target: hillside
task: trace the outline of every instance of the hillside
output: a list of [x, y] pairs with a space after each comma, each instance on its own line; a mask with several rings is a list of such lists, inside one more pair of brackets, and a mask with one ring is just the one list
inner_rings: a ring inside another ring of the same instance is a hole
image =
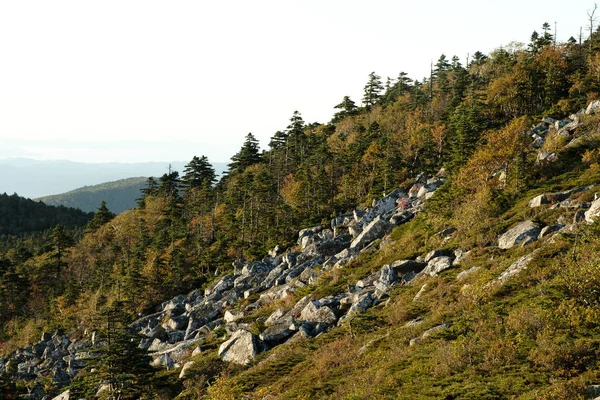
[[0, 252], [0, 385], [6, 397], [40, 398], [62, 394], [60, 398], [253, 399], [580, 399], [599, 397], [600, 371], [600, 248], [600, 99], [600, 31], [584, 42], [555, 43], [546, 23], [542, 34], [534, 33], [528, 46], [502, 47], [487, 55], [476, 51], [467, 65], [440, 55], [429, 80], [414, 81], [401, 72], [385, 86], [376, 72], [368, 75], [361, 107], [346, 95], [335, 108], [338, 112], [328, 123], [306, 123], [299, 112], [294, 112], [287, 127], [274, 133], [267, 150], [261, 150], [254, 135], [248, 134], [220, 180], [206, 157], [194, 157], [183, 171], [171, 171], [146, 183], [138, 207], [115, 216], [100, 208], [82, 236], [68, 242], [55, 235], [42, 251], [26, 253], [16, 247]]
[[147, 178], [143, 177], [134, 177], [90, 186], [86, 186], [61, 194], [46, 196], [35, 199], [49, 205], [77, 208], [86, 212], [95, 212], [103, 200], [107, 202], [107, 207], [113, 212], [118, 214], [136, 206], [136, 201], [141, 195], [140, 190], [146, 186]]
[[57, 225], [61, 225], [72, 228], [77, 227], [82, 227], [91, 220], [92, 214], [76, 209], [62, 206], [50, 206], [43, 203], [24, 198], [15, 194], [11, 195], [4, 194], [0, 194], [0, 235], [20, 235], [43, 231], [53, 228]]

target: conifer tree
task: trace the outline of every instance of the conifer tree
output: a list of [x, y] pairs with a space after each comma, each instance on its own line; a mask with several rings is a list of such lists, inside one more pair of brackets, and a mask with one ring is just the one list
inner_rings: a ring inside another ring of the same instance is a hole
[[192, 160], [186, 165], [184, 171], [183, 170], [182, 184], [186, 190], [193, 188], [210, 188], [216, 181], [216, 174], [214, 169], [205, 155], [200, 157], [194, 156]]
[[110, 399], [140, 399], [146, 394], [151, 394], [151, 376], [154, 370], [150, 365], [150, 357], [147, 352], [138, 346], [140, 338], [130, 332], [128, 324], [132, 321], [125, 311], [127, 307], [123, 301], [117, 301], [100, 313], [101, 325], [99, 332], [100, 340], [90, 352], [90, 356], [86, 361], [86, 369], [88, 373], [84, 375], [83, 379], [74, 385], [75, 391], [87, 396], [94, 396], [102, 384], [105, 388], [104, 396]]
[[341, 110], [334, 114], [332, 121], [335, 122], [339, 121], [347, 116], [357, 115], [358, 109], [354, 101], [348, 96], [344, 96], [342, 102], [333, 107]]
[[363, 102], [368, 111], [371, 109], [373, 105], [375, 105], [381, 96], [381, 93], [384, 88], [382, 84], [381, 77], [374, 72], [369, 73], [369, 79], [367, 83], [364, 88]]
[[246, 136], [245, 141], [240, 151], [231, 158], [230, 164], [228, 164], [229, 174], [238, 172], [242, 172], [249, 166], [261, 162], [261, 156], [259, 152], [259, 145], [258, 141], [252, 133], [248, 133]]
[[107, 206], [106, 201], [102, 200], [100, 206], [97, 210], [92, 219], [87, 225], [85, 229], [86, 232], [91, 232], [95, 231], [103, 225], [113, 219], [116, 215], [109, 210]]

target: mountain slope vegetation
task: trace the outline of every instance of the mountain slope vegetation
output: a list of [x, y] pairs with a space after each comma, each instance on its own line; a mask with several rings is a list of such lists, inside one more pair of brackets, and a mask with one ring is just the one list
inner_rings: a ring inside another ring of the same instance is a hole
[[0, 194], [0, 235], [20, 235], [48, 230], [60, 224], [71, 228], [84, 226], [92, 217], [91, 213], [87, 213], [77, 209], [63, 206], [51, 206], [46, 204], [21, 197], [16, 194], [10, 195], [5, 194]]
[[[600, 211], [595, 189], [600, 182], [600, 109], [598, 76], [600, 31], [583, 42], [556, 43], [546, 23], [527, 45], [515, 45], [484, 54], [477, 51], [465, 66], [455, 57], [440, 56], [430, 79], [415, 82], [402, 73], [385, 85], [375, 72], [368, 77], [361, 108], [346, 95], [329, 123], [306, 124], [299, 112], [294, 112], [287, 127], [273, 134], [268, 149], [262, 150], [250, 132], [219, 182], [206, 157], [194, 157], [181, 173], [173, 171], [146, 182], [138, 207], [115, 217], [101, 209], [80, 239], [65, 242], [57, 232], [47, 252], [25, 254], [9, 249], [2, 254], [0, 284], [4, 302], [0, 332], [4, 357], [0, 360], [1, 384], [12, 397], [30, 390], [34, 399], [68, 389], [76, 398], [121, 395], [125, 398], [288, 399], [438, 398], [453, 399], [573, 399], [598, 396], [593, 385], [600, 382], [598, 270], [600, 229], [594, 220]], [[9, 294], [29, 287], [29, 295], [16, 301]], [[83, 353], [100, 354], [86, 367]], [[141, 349], [152, 352], [151, 370]]]
[[146, 184], [147, 178], [141, 177], [134, 177], [80, 188], [61, 194], [46, 196], [36, 199], [49, 205], [62, 206], [81, 209], [86, 212], [95, 212], [102, 201], [106, 201], [108, 208], [113, 212], [118, 214], [136, 206], [136, 200], [140, 195], [140, 191]]

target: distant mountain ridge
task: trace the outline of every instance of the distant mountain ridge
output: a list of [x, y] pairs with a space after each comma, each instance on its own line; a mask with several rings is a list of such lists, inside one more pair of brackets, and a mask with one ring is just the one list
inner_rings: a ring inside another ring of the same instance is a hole
[[[172, 169], [181, 173], [188, 161], [157, 162], [127, 163], [85, 163], [62, 160], [36, 160], [24, 158], [15, 158], [13, 159], [0, 159], [0, 193], [5, 192], [9, 194], [16, 193], [27, 198], [35, 198], [68, 192], [82, 187], [120, 180], [131, 177], [152, 176], [159, 177], [168, 171], [170, 164]], [[218, 175], [227, 168], [227, 164], [223, 162], [212, 163]]]
[[36, 199], [48, 205], [70, 207], [79, 209], [85, 212], [95, 212], [103, 200], [106, 201], [108, 209], [117, 214], [132, 208], [136, 207], [136, 199], [140, 197], [140, 189], [146, 186], [147, 177], [134, 177], [110, 182], [103, 183], [98, 185], [85, 186], [65, 193], [41, 197]]

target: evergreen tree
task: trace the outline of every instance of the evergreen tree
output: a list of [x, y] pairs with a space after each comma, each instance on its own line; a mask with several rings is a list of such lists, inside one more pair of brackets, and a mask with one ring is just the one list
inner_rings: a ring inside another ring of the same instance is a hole
[[342, 102], [334, 107], [341, 110], [334, 114], [332, 122], [336, 122], [339, 121], [347, 116], [357, 115], [358, 109], [354, 101], [348, 96], [344, 96]]
[[216, 174], [214, 169], [206, 156], [202, 156], [199, 158], [195, 155], [192, 160], [185, 166], [183, 173], [182, 184], [186, 190], [193, 188], [210, 188], [216, 181]]
[[261, 156], [259, 152], [259, 145], [258, 141], [252, 133], [248, 133], [246, 136], [245, 141], [240, 151], [233, 156], [230, 163], [228, 164], [229, 174], [242, 172], [249, 166], [261, 162]]
[[467, 103], [463, 103], [456, 108], [450, 118], [451, 138], [450, 136], [451, 157], [449, 166], [454, 170], [463, 165], [468, 159], [475, 149], [477, 143], [481, 135], [487, 126], [486, 121], [482, 114], [480, 106], [475, 102], [471, 101]]
[[63, 266], [63, 262], [62, 258], [65, 249], [70, 246], [74, 243], [74, 239], [66, 230], [62, 225], [57, 225], [52, 231], [50, 238], [53, 245], [55, 249], [53, 256], [56, 260], [56, 277], [60, 278], [61, 271]]
[[91, 221], [88, 223], [85, 229], [86, 232], [91, 232], [95, 231], [102, 226], [114, 218], [116, 215], [107, 208], [106, 201], [103, 200]]
[[102, 327], [99, 331], [100, 342], [90, 352], [90, 356], [86, 361], [86, 374], [74, 386], [74, 392], [93, 397], [101, 385], [106, 385], [107, 389], [103, 396], [112, 399], [138, 399], [147, 394], [151, 394], [151, 377], [154, 370], [150, 365], [151, 359], [147, 352], [138, 346], [140, 337], [131, 333], [128, 324], [132, 321], [125, 311], [127, 307], [123, 301], [116, 301], [113, 305], [104, 310], [100, 315]]
[[369, 74], [369, 79], [367, 83], [364, 88], [363, 102], [368, 111], [377, 103], [381, 96], [381, 93], [384, 88], [382, 84], [381, 77], [374, 72], [373, 72]]

